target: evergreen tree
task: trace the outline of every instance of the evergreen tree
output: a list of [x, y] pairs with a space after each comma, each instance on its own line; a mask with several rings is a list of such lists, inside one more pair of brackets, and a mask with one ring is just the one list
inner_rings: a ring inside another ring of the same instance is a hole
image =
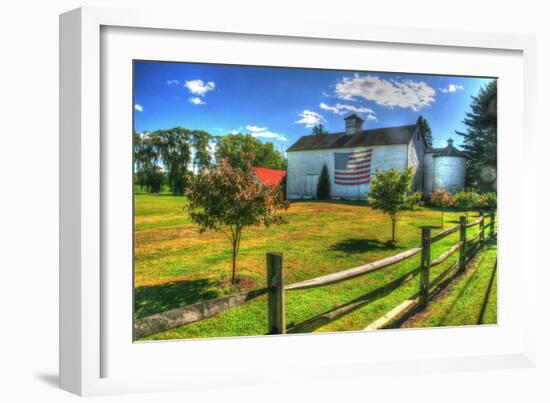
[[329, 199], [330, 195], [330, 182], [329, 178], [327, 165], [324, 163], [318, 180], [317, 187], [317, 199], [321, 200], [325, 200]]
[[455, 132], [464, 138], [463, 143], [463, 147], [468, 155], [466, 185], [476, 189], [481, 192], [492, 191], [496, 190], [497, 164], [497, 82], [494, 80], [488, 84], [481, 88], [477, 96], [472, 96], [471, 106], [471, 111], [467, 113], [463, 122], [467, 127], [466, 132]]
[[432, 131], [430, 126], [428, 122], [423, 116], [419, 116], [416, 123], [421, 135], [423, 135], [429, 147], [430, 146], [431, 147], [433, 143]]
[[324, 125], [322, 124], [318, 124], [314, 126], [313, 127], [311, 133], [311, 134], [316, 135], [328, 134], [328, 133], [324, 127]]

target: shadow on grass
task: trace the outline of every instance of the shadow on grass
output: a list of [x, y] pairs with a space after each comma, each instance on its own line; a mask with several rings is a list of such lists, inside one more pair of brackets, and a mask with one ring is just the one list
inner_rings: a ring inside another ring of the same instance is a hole
[[336, 251], [348, 253], [363, 253], [373, 251], [393, 250], [398, 248], [396, 244], [390, 241], [382, 242], [378, 240], [374, 239], [362, 239], [352, 238], [346, 239], [334, 244], [329, 248], [333, 251]]
[[483, 303], [477, 320], [477, 324], [482, 324], [483, 320], [487, 307], [494, 281], [497, 269], [497, 262], [495, 259], [495, 263], [493, 268], [488, 286], [485, 294]]
[[292, 204], [307, 203], [320, 203], [325, 204], [346, 205], [368, 207], [368, 202], [365, 200], [360, 200], [338, 199], [320, 200], [316, 199], [298, 199], [294, 200], [289, 200]]
[[139, 318], [183, 306], [216, 298], [219, 294], [212, 290], [215, 286], [215, 281], [207, 279], [194, 280], [174, 282], [158, 285], [140, 287], [135, 289], [134, 294], [134, 317]]

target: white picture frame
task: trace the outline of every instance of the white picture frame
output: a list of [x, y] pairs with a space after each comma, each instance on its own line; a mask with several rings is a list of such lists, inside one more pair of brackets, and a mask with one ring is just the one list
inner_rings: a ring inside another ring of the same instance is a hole
[[[60, 16], [60, 375], [61, 388], [80, 395], [146, 392], [155, 391], [278, 382], [295, 382], [295, 378], [318, 380], [387, 374], [393, 375], [410, 373], [526, 367], [534, 365], [535, 321], [528, 315], [510, 325], [514, 333], [514, 343], [484, 354], [483, 347], [464, 355], [460, 349], [445, 355], [445, 346], [433, 354], [419, 354], [401, 359], [395, 357], [366, 359], [360, 355], [339, 362], [337, 355], [318, 360], [306, 350], [312, 336], [332, 350], [344, 340], [346, 345], [358, 345], [368, 339], [369, 343], [383, 343], [382, 338], [394, 341], [406, 336], [409, 344], [425, 338], [443, 337], [440, 330], [416, 330], [412, 332], [374, 333], [351, 332], [345, 335], [276, 337], [247, 338], [168, 343], [148, 343], [146, 356], [170, 354], [180, 347], [188, 352], [195, 351], [177, 373], [174, 365], [157, 375], [124, 373], [124, 367], [111, 376], [105, 365], [106, 358], [114, 354], [106, 346], [112, 345], [104, 329], [109, 311], [107, 300], [108, 291], [102, 282], [106, 246], [103, 242], [102, 229], [108, 219], [102, 211], [104, 200], [106, 155], [101, 135], [104, 130], [102, 119], [101, 57], [102, 29], [110, 27], [244, 35], [254, 36], [255, 40], [285, 41], [329, 40], [338, 43], [425, 46], [454, 49], [469, 49], [479, 53], [492, 50], [517, 52], [521, 57], [522, 89], [520, 127], [521, 159], [529, 161], [534, 152], [535, 39], [529, 36], [375, 27], [364, 25], [310, 20], [260, 21], [235, 18], [219, 19], [146, 10], [124, 10], [97, 8], [80, 8]], [[246, 360], [232, 364], [231, 372], [224, 366], [209, 372], [207, 368], [183, 375], [207, 350], [226, 351], [226, 347], [251, 349], [251, 355], [262, 355], [266, 349], [301, 349], [305, 354], [292, 360], [246, 367]], [[517, 243], [516, 250], [502, 250], [499, 238], [499, 262], [503, 259], [521, 262], [521, 307], [524, 312], [534, 312], [535, 286], [537, 263], [533, 254], [526, 254], [526, 241]], [[499, 237], [511, 242], [529, 231], [535, 232], [536, 210], [529, 205], [524, 192], [516, 192], [514, 202], [522, 205], [517, 218], [499, 227]], [[445, 338], [459, 342], [475, 329], [449, 329]], [[505, 325], [475, 334], [481, 338], [498, 337]], [[536, 189], [536, 175], [522, 178], [522, 187]], [[506, 169], [499, 154], [499, 175]]]

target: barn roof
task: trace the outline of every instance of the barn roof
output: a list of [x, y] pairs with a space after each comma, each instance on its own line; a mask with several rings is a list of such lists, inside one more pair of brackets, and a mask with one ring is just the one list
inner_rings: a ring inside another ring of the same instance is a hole
[[276, 186], [280, 184], [284, 178], [286, 174], [286, 170], [282, 170], [266, 168], [256, 167], [251, 167], [257, 177], [264, 185], [269, 186]]
[[290, 152], [297, 151], [360, 147], [367, 146], [408, 144], [410, 140], [416, 131], [416, 125], [408, 125], [406, 126], [390, 127], [365, 130], [355, 134], [349, 135], [342, 133], [311, 135], [303, 136], [286, 151]]

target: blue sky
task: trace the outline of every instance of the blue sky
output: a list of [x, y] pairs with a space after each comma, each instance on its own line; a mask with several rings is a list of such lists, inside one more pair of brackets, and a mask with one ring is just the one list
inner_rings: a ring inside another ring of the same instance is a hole
[[322, 123], [329, 132], [340, 132], [344, 130], [343, 118], [354, 111], [365, 119], [364, 129], [410, 124], [414, 123], [419, 115], [423, 115], [431, 125], [434, 137], [434, 146], [443, 146], [447, 138], [453, 138], [458, 145], [462, 139], [453, 132], [464, 129], [462, 122], [465, 112], [469, 111], [470, 99], [491, 79], [466, 77], [385, 73], [364, 71], [358, 72], [328, 70], [240, 66], [162, 62], [136, 61], [134, 68], [134, 128], [139, 132], [176, 127], [205, 130], [216, 136], [239, 132], [251, 134], [263, 141], [273, 142], [278, 149], [287, 149], [301, 136], [310, 134], [312, 125]]

